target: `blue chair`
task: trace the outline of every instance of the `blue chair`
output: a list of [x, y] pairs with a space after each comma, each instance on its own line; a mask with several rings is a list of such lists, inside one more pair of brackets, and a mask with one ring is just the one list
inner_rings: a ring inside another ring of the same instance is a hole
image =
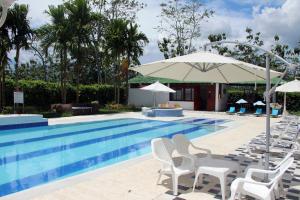
[[244, 115], [246, 112], [246, 108], [242, 108], [244, 107], [240, 108], [240, 111], [236, 114], [240, 115]]
[[228, 111], [225, 113], [230, 114], [234, 114], [236, 111], [235, 107], [230, 107]]
[[272, 109], [271, 117], [272, 116], [273, 117], [277, 117], [275, 118], [279, 117], [279, 110], [277, 109]]
[[255, 114], [254, 112], [255, 117], [256, 115], [257, 117], [262, 115], [262, 108], [257, 108]]

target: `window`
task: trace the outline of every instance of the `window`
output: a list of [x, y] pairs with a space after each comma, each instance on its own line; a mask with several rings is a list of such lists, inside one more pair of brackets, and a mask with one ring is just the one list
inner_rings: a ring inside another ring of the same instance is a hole
[[183, 93], [181, 88], [176, 88], [178, 89], [173, 89], [177, 92], [176, 93], [172, 93], [171, 96], [171, 101], [182, 101], [183, 97]]
[[193, 101], [194, 99], [194, 89], [192, 88], [185, 88], [185, 99], [183, 100], [188, 101]]
[[175, 93], [171, 93], [170, 96], [170, 100], [173, 101], [193, 101], [194, 99], [194, 88], [172, 88], [177, 92]]

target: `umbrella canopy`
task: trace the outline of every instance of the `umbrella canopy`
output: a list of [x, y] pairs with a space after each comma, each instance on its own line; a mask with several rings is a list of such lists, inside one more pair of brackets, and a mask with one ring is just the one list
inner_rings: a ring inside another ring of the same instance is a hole
[[242, 99], [241, 99], [235, 103], [240, 104], [244, 104], [248, 103], [246, 100]]
[[295, 80], [290, 82], [289, 82], [282, 85], [276, 88], [276, 92], [284, 92], [284, 109], [283, 113], [287, 113], [286, 108], [286, 93], [299, 92], [300, 92], [300, 82], [299, 80]]
[[[198, 81], [212, 83], [235, 83], [249, 81], [254, 81], [265, 80], [265, 76], [266, 72], [264, 68], [254, 65], [240, 61], [231, 58], [208, 52], [200, 52], [191, 54], [146, 64], [136, 67], [130, 69], [140, 73], [145, 76], [157, 77], [162, 78], [167, 78], [187, 82], [194, 82]], [[281, 72], [271, 71], [271, 78], [273, 78], [281, 75]]]
[[154, 93], [153, 96], [153, 104], [155, 108], [156, 106], [156, 93], [160, 92], [167, 93], [175, 93], [176, 91], [162, 84], [158, 81], [156, 81], [156, 82], [148, 86], [146, 86], [140, 89], [143, 90], [150, 91]]
[[255, 106], [265, 106], [266, 104], [261, 101], [258, 101], [253, 104]]
[[295, 80], [290, 82], [289, 82], [282, 85], [276, 88], [276, 92], [283, 92], [287, 93], [294, 92], [300, 92], [300, 82], [299, 80]]
[[162, 84], [158, 81], [156, 81], [156, 82], [148, 86], [146, 86], [140, 89], [142, 90], [146, 90], [154, 92], [162, 92], [171, 93], [175, 93], [176, 91], [168, 87], [163, 84]]

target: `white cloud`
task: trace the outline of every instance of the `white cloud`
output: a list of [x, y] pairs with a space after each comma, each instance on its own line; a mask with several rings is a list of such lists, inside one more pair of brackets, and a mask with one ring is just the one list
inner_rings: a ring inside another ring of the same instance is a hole
[[262, 32], [264, 38], [269, 42], [273, 40], [274, 35], [278, 34], [283, 41], [291, 46], [295, 46], [300, 40], [300, 11], [299, 13], [300, 7], [300, 1], [294, 0], [286, 0], [282, 6], [278, 8], [268, 7], [263, 8], [260, 12], [254, 13], [253, 18], [251, 25], [258, 31]]
[[58, 5], [63, 3], [63, 0], [17, 0], [16, 3], [21, 4], [28, 4], [29, 6], [29, 15], [31, 23], [31, 24], [34, 28], [37, 27], [38, 27], [46, 23], [49, 19], [46, 13], [45, 12], [48, 8], [49, 5]]

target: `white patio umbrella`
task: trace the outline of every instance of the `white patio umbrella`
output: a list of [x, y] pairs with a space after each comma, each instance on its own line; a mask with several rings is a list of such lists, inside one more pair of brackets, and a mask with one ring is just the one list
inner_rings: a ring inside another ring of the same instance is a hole
[[[208, 52], [200, 52], [187, 55], [159, 61], [143, 65], [136, 67], [130, 69], [140, 73], [145, 76], [165, 78], [188, 82], [195, 82], [218, 83], [234, 83], [250, 81], [257, 81], [266, 79], [266, 73], [264, 68], [254, 65], [240, 61], [231, 58]], [[271, 78], [273, 78], [281, 75], [281, 73], [271, 70]]]
[[162, 84], [158, 81], [156, 81], [156, 82], [148, 86], [144, 86], [146, 87], [141, 88], [141, 90], [145, 90], [153, 92], [154, 98], [154, 108], [156, 105], [156, 93], [162, 92], [163, 93], [175, 93], [176, 91]]
[[242, 99], [239, 100], [235, 103], [240, 104], [244, 104], [248, 103], [246, 100]]
[[253, 104], [255, 106], [265, 106], [266, 104], [261, 101], [258, 101]]
[[[269, 69], [269, 57], [272, 53], [267, 54], [266, 64], [266, 68], [261, 67], [251, 64], [236, 60], [232, 58], [205, 51], [169, 59], [141, 65], [130, 69], [140, 73], [145, 76], [167, 78], [187, 82], [195, 82], [218, 83], [237, 83], [241, 82], [266, 80], [267, 91], [269, 92], [270, 88], [269, 80], [282, 75], [283, 74]], [[267, 124], [266, 129], [267, 137], [269, 138], [270, 113], [267, 113]], [[266, 159], [267, 167], [268, 169], [269, 157], [267, 154]], [[267, 150], [269, 142], [269, 139], [267, 139]]]
[[286, 93], [300, 92], [300, 82], [299, 80], [296, 80], [289, 82], [282, 85], [276, 88], [276, 92], [283, 92], [284, 94], [284, 109], [283, 113], [286, 113], [287, 112], [286, 107]]

